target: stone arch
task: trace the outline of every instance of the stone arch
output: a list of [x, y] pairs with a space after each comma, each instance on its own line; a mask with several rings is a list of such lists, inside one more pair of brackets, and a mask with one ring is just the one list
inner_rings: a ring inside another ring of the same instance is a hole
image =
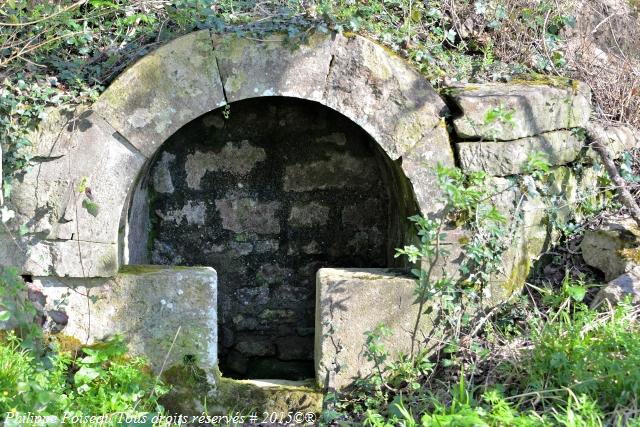
[[[123, 225], [122, 216], [129, 204], [133, 185], [147, 163], [164, 141], [182, 126], [199, 116], [232, 102], [260, 96], [286, 96], [318, 102], [344, 115], [369, 133], [407, 179], [407, 188], [398, 189], [412, 195], [423, 215], [435, 212], [439, 209], [434, 202], [437, 191], [432, 170], [437, 162], [453, 166], [454, 160], [444, 120], [445, 104], [425, 79], [403, 61], [364, 37], [314, 33], [300, 46], [289, 46], [283, 37], [274, 35], [262, 42], [234, 36], [217, 36], [205, 30], [189, 34], [173, 41], [142, 58], [121, 74], [90, 108], [54, 111], [33, 137], [33, 167], [17, 179], [9, 204], [17, 213], [12, 225], [27, 224], [27, 234], [18, 242], [4, 234], [0, 258], [3, 265], [20, 266], [22, 273], [36, 276], [111, 277], [117, 273], [123, 255], [119, 249]], [[78, 194], [78, 187], [84, 180], [91, 187], [90, 193]]]

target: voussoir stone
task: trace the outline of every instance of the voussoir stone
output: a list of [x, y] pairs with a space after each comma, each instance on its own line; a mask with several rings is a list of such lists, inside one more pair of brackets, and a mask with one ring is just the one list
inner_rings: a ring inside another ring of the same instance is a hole
[[594, 230], [586, 230], [580, 246], [583, 258], [587, 264], [603, 272], [605, 276], [605, 280], [610, 281], [629, 271], [637, 265], [640, 258], [640, 230], [634, 220], [627, 218], [610, 220]]
[[111, 125], [147, 157], [151, 157], [160, 145], [171, 135], [186, 123], [226, 103], [209, 31], [203, 30], [176, 39], [143, 57], [118, 77], [100, 97], [96, 103], [95, 108]]
[[[366, 339], [365, 333], [374, 330], [379, 324], [383, 324], [394, 333], [382, 339], [384, 345], [395, 355], [401, 352], [409, 354], [411, 350], [411, 336], [418, 313], [418, 305], [414, 304], [415, 281], [411, 276], [385, 269], [338, 269], [322, 268], [317, 272], [316, 295], [316, 329], [315, 358], [317, 382], [320, 387], [340, 389], [352, 384], [355, 378], [372, 373], [373, 366], [364, 355]], [[417, 336], [427, 334], [430, 327], [429, 319], [425, 315]]]
[[32, 133], [31, 164], [14, 182], [11, 197], [7, 200], [9, 207], [15, 211], [15, 217], [8, 225], [13, 235], [1, 235], [0, 239], [9, 243], [0, 252], [0, 265], [21, 267], [22, 273], [38, 275], [50, 274], [84, 278], [88, 275], [109, 276], [117, 271], [116, 247], [118, 242], [119, 224], [129, 190], [146, 159], [118, 135], [116, 131], [93, 111], [81, 106], [75, 109], [52, 110], [38, 132]]
[[[566, 86], [529, 83], [514, 83], [504, 84], [500, 83], [470, 84], [450, 91], [449, 96], [461, 111], [462, 115], [454, 120], [455, 131], [460, 139], [511, 140], [532, 136], [555, 130], [583, 127], [589, 119], [591, 108], [591, 92], [587, 85], [577, 81], [570, 81]], [[498, 120], [492, 122], [487, 120], [487, 113], [495, 107], [512, 113], [513, 120], [505, 122]]]
[[470, 172], [483, 171], [490, 175], [497, 176], [503, 176], [526, 173], [529, 160], [532, 152], [541, 152], [545, 154], [549, 164], [553, 166], [566, 164], [572, 162], [578, 158], [584, 146], [582, 139], [570, 131], [562, 130], [510, 141], [496, 141], [462, 142], [457, 143], [461, 167], [465, 171]]
[[291, 45], [284, 34], [272, 34], [264, 41], [253, 40], [233, 35], [214, 37], [213, 43], [227, 100], [231, 102], [262, 96], [286, 96], [322, 102], [325, 83], [331, 60], [334, 40], [331, 34], [315, 32], [305, 41], [295, 46]]
[[41, 289], [47, 299], [46, 310], [63, 310], [67, 317], [62, 333], [89, 344], [102, 341], [119, 333], [128, 343], [132, 354], [144, 356], [149, 360], [152, 368], [158, 373], [164, 365], [165, 371], [175, 365], [182, 365], [187, 357], [213, 377], [214, 371], [217, 366], [217, 278], [215, 269], [204, 267], [124, 266], [115, 277], [101, 279], [97, 278], [89, 279], [44, 277], [34, 277], [33, 285]]

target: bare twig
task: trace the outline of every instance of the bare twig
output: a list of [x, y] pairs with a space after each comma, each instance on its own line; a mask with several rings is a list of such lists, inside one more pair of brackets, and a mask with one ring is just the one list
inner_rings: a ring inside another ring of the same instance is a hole
[[628, 209], [631, 216], [640, 227], [640, 208], [629, 191], [624, 180], [620, 175], [616, 166], [608, 152], [606, 146], [608, 141], [604, 129], [600, 126], [594, 123], [589, 123], [586, 127], [587, 134], [591, 141], [591, 147], [598, 153], [607, 172], [615, 185], [617, 193], [623, 205]]

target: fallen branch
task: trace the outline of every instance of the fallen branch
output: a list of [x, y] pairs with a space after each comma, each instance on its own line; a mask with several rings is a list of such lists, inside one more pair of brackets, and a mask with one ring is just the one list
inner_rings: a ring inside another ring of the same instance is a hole
[[624, 180], [620, 175], [614, 162], [607, 150], [608, 137], [603, 127], [594, 123], [589, 123], [585, 128], [593, 149], [599, 156], [610, 178], [615, 185], [616, 191], [623, 205], [628, 209], [631, 216], [640, 228], [640, 208], [630, 193]]

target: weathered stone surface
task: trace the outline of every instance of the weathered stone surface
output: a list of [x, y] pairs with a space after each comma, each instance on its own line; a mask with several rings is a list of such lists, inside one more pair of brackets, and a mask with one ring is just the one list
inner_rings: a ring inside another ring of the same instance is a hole
[[640, 230], [632, 219], [611, 220], [601, 225], [598, 229], [585, 231], [584, 237], [580, 247], [584, 259], [587, 264], [603, 272], [605, 276], [605, 280], [610, 281], [631, 270], [634, 266], [639, 264], [640, 242]]
[[440, 145], [449, 139], [440, 140], [438, 135], [447, 133], [438, 127], [440, 120], [446, 110], [444, 103], [422, 76], [410, 67], [399, 57], [392, 55], [382, 47], [362, 37], [348, 37], [336, 36], [331, 69], [327, 76], [326, 105], [339, 111], [357, 123], [373, 136], [392, 159], [407, 153], [419, 143], [429, 149], [433, 156], [446, 158], [447, 154], [451, 155], [449, 143]]
[[101, 95], [96, 104], [96, 110], [120, 133], [146, 156], [150, 157], [165, 140], [183, 125], [209, 111], [226, 104], [208, 29], [183, 36], [145, 56], [128, 69]]
[[40, 239], [36, 236], [26, 236], [20, 237], [16, 235], [10, 236], [3, 232], [0, 236], [0, 265], [18, 267], [22, 274], [28, 274], [40, 276], [51, 275], [61, 277], [109, 277], [115, 274], [118, 268], [117, 243], [105, 243], [73, 240], [53, 241]]
[[570, 131], [562, 131], [550, 132], [536, 136], [519, 139], [512, 141], [501, 141], [461, 142], [457, 143], [461, 167], [466, 172], [484, 171], [493, 176], [504, 176], [525, 173], [528, 161], [532, 152], [544, 152], [551, 165], [562, 165], [572, 162], [578, 158], [585, 143]]
[[61, 330], [64, 334], [90, 344], [107, 338], [119, 333], [128, 341], [130, 350], [149, 359], [154, 370], [158, 372], [166, 359], [165, 369], [183, 364], [186, 357], [192, 358], [212, 379], [217, 365], [217, 280], [215, 270], [207, 267], [188, 267], [124, 266], [113, 279], [84, 279], [41, 277], [34, 277], [34, 285], [40, 287], [47, 298], [47, 310], [63, 310], [68, 317], [66, 326]]
[[[537, 84], [505, 84], [497, 83], [475, 84], [452, 90], [449, 96], [455, 102], [462, 112], [462, 116], [454, 120], [455, 130], [459, 138], [466, 139], [502, 140], [507, 141], [532, 136], [551, 131], [585, 126], [589, 118], [591, 109], [590, 99], [592, 95], [587, 85], [573, 80], [568, 86]], [[513, 118], [512, 122], [494, 121], [487, 121], [487, 113], [496, 107], [506, 112], [512, 112]]]
[[169, 166], [175, 159], [175, 155], [167, 152], [163, 152], [161, 158], [159, 162], [161, 166], [157, 168], [153, 176], [153, 187], [156, 192], [161, 193], [173, 193], [174, 189], [173, 182], [171, 174], [169, 170]]
[[[640, 143], [640, 132], [628, 126], [617, 124], [611, 124], [607, 125], [599, 124], [595, 125], [602, 128], [604, 133], [607, 137], [609, 141], [604, 141], [607, 145], [606, 147], [609, 155], [614, 159], [620, 158], [623, 153], [637, 147]], [[585, 157], [587, 160], [600, 162], [600, 156], [590, 148], [586, 152]]]
[[[1, 238], [11, 244], [0, 250], [8, 253], [1, 255], [0, 265], [12, 265], [21, 267], [24, 274], [67, 274], [73, 277], [84, 277], [89, 274], [101, 276], [114, 274], [117, 269], [117, 256], [112, 255], [118, 240], [119, 223], [129, 190], [144, 162], [144, 157], [118, 136], [110, 126], [93, 112], [81, 107], [75, 111], [67, 110], [51, 113], [39, 132], [32, 134], [33, 146], [31, 150], [33, 166], [15, 180], [9, 205], [17, 214], [9, 224], [21, 250], [17, 250], [10, 237], [5, 235]], [[26, 235], [20, 238], [17, 230], [20, 225], [26, 225]], [[79, 262], [78, 250], [82, 251], [84, 268]], [[80, 187], [86, 187], [86, 192], [79, 193]]]
[[224, 228], [238, 233], [245, 232], [249, 232], [263, 234], [272, 234], [280, 232], [280, 226], [277, 218], [281, 203], [276, 201], [268, 202], [262, 202], [248, 198], [233, 198], [220, 199], [215, 201], [216, 207], [222, 219], [222, 224]]
[[203, 201], [195, 202], [190, 200], [180, 209], [175, 209], [164, 213], [160, 211], [156, 211], [156, 214], [164, 221], [171, 221], [179, 225], [186, 221], [186, 224], [193, 225], [205, 225], [206, 209], [206, 205]]
[[[80, 240], [104, 243], [113, 243], [117, 242], [119, 220], [128, 191], [144, 161], [143, 157], [118, 136], [113, 129], [93, 112], [80, 109], [74, 116], [72, 111], [63, 115], [50, 117], [55, 123], [45, 122], [48, 131], [58, 130], [56, 140], [52, 142], [50, 133], [45, 133], [41, 140], [35, 137], [34, 141], [32, 167], [15, 181], [10, 204], [16, 212], [15, 224], [27, 224], [28, 232], [50, 240]], [[79, 194], [78, 189], [84, 182], [91, 193]], [[86, 208], [88, 201], [97, 205], [97, 212]]]
[[325, 82], [329, 69], [334, 41], [331, 34], [313, 33], [308, 40], [295, 47], [286, 44], [286, 39], [284, 35], [273, 34], [264, 42], [231, 36], [214, 38], [213, 42], [226, 95], [229, 102], [261, 96], [284, 96], [301, 98], [316, 101], [322, 101]]
[[[409, 353], [411, 348], [411, 335], [418, 312], [418, 306], [413, 304], [415, 299], [414, 293], [415, 283], [414, 278], [384, 269], [329, 269], [325, 268], [318, 271], [316, 289], [316, 340], [315, 347], [316, 381], [320, 387], [339, 389], [350, 385], [357, 376], [370, 374], [372, 366], [363, 355], [366, 338], [365, 333], [374, 329], [381, 322], [395, 334], [382, 340], [386, 348], [396, 355], [400, 352]], [[426, 316], [419, 332], [428, 333], [429, 326]]]
[[368, 187], [380, 173], [376, 164], [365, 159], [360, 159], [344, 153], [334, 153], [330, 159], [301, 164], [288, 165], [285, 171], [283, 187], [285, 191], [292, 191], [299, 192], [316, 190], [337, 189], [348, 187]]
[[607, 301], [613, 305], [615, 305], [630, 297], [632, 303], [636, 304], [640, 304], [640, 266], [634, 266], [632, 269], [606, 284], [598, 293], [592, 302], [590, 307], [596, 307], [604, 303]]
[[188, 155], [185, 165], [188, 186], [193, 189], [200, 189], [200, 181], [207, 171], [222, 171], [231, 173], [237, 175], [245, 175], [251, 171], [255, 164], [265, 160], [266, 157], [264, 148], [252, 146], [246, 139], [237, 144], [229, 142], [217, 153], [202, 153], [197, 151], [193, 154]]
[[[330, 207], [322, 205], [316, 202], [312, 202], [305, 204], [297, 204], [292, 207], [288, 220], [291, 225], [298, 227], [323, 225], [327, 223], [330, 210]], [[380, 217], [379, 215], [376, 219]]]

